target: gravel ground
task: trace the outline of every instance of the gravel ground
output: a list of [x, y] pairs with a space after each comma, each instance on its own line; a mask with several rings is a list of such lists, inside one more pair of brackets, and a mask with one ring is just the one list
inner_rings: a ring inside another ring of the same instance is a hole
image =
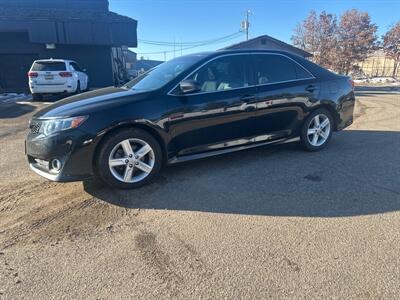
[[357, 96], [356, 121], [350, 128], [334, 135], [329, 147], [324, 152], [308, 153], [298, 150], [294, 144], [255, 149], [174, 166], [164, 169], [153, 184], [136, 191], [113, 191], [87, 183], [58, 184], [46, 181], [28, 170], [23, 148], [28, 119], [35, 110], [48, 104], [42, 103], [0, 102], [0, 299], [45, 299], [54, 298], [77, 299], [143, 298], [241, 298], [245, 299], [266, 298], [381, 298], [400, 299], [400, 94], [374, 91], [359, 91]]

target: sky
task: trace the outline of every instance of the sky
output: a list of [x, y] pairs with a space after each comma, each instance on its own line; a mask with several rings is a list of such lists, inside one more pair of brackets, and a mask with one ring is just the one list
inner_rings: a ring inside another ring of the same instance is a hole
[[[296, 25], [307, 17], [309, 11], [314, 10], [318, 12], [325, 11], [335, 14], [339, 17], [344, 11], [354, 8], [369, 13], [373, 23], [378, 24], [378, 36], [383, 35], [392, 25], [400, 20], [400, 0], [273, 0], [184, 0], [109, 0], [110, 10], [120, 14], [128, 16], [138, 21], [138, 47], [130, 49], [138, 53], [138, 58], [142, 56], [147, 59], [163, 60], [186, 54], [219, 49], [234, 43], [245, 41], [245, 34], [241, 33], [215, 43], [199, 47], [195, 47], [181, 46], [180, 43], [196, 42], [213, 40], [239, 32], [241, 22], [244, 18], [247, 10], [253, 12], [250, 16], [250, 38], [266, 34], [291, 44], [291, 36]], [[173, 46], [165, 46], [145, 44], [139, 40], [146, 40], [176, 43], [175, 52]], [[170, 51], [167, 54], [154, 52]]]

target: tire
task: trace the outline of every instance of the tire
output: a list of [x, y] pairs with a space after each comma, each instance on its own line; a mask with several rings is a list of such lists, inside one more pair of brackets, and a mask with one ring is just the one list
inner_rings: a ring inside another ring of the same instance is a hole
[[[327, 110], [322, 108], [314, 111], [309, 115], [302, 126], [300, 138], [301, 138], [301, 145], [304, 150], [312, 152], [320, 151], [326, 147], [330, 141], [334, 128], [334, 121], [331, 113]], [[320, 126], [317, 125], [318, 121], [319, 120]], [[326, 122], [328, 123], [323, 127]]]
[[34, 93], [33, 95], [32, 93], [32, 98], [34, 102], [43, 101], [43, 95], [41, 94]]
[[[108, 136], [105, 139], [101, 144], [95, 160], [95, 173], [96, 177], [112, 188], [123, 189], [131, 189], [138, 188], [150, 182], [161, 168], [163, 159], [161, 148], [155, 138], [147, 132], [140, 129], [132, 128], [127, 129], [123, 129]], [[149, 149], [148, 146], [152, 149], [140, 158], [138, 157]], [[126, 150], [130, 147], [126, 147], [127, 143], [131, 147], [130, 152]], [[115, 163], [114, 168], [110, 165]], [[143, 150], [141, 154], [139, 150]]]
[[77, 87], [75, 93], [76, 94], [80, 94], [81, 92], [81, 90], [80, 81], [77, 82]]

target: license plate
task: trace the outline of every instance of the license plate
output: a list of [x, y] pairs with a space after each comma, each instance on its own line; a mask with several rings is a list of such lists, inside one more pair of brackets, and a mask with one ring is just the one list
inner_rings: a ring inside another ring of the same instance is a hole
[[53, 80], [54, 78], [54, 76], [52, 75], [45, 75], [44, 79], [45, 77], [45, 80]]

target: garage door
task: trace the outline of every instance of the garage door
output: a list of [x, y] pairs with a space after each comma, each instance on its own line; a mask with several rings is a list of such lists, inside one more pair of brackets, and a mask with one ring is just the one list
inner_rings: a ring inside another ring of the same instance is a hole
[[6, 92], [17, 92], [28, 91], [28, 79], [27, 74], [32, 64], [32, 62], [38, 58], [38, 54], [0, 54], [0, 83], [1, 91]]

